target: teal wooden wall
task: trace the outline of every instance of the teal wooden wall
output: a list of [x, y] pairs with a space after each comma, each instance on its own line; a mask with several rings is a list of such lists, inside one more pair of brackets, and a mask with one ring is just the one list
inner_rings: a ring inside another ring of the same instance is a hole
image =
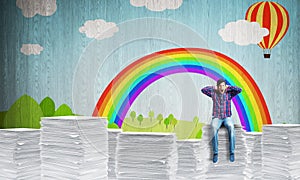
[[[31, 18], [24, 17], [15, 0], [1, 0], [0, 5], [0, 59], [1, 63], [0, 74], [0, 111], [6, 111], [17, 98], [26, 93], [31, 96], [39, 102], [46, 96], [53, 98], [57, 105], [64, 103], [69, 104], [77, 113], [90, 115], [95, 104], [106, 86], [114, 76], [120, 72], [124, 67], [138, 58], [159, 50], [177, 47], [199, 47], [211, 49], [222, 53], [232, 58], [242, 65], [252, 76], [257, 83], [263, 94], [268, 105], [273, 123], [300, 123], [300, 78], [300, 63], [299, 59], [300, 25], [299, 21], [300, 11], [300, 0], [277, 0], [288, 10], [290, 17], [290, 26], [286, 35], [282, 40], [272, 51], [271, 59], [267, 61], [263, 59], [262, 51], [257, 45], [239, 46], [233, 43], [224, 42], [218, 34], [218, 30], [222, 28], [229, 22], [244, 19], [246, 11], [250, 5], [258, 1], [250, 0], [184, 0], [179, 9], [159, 12], [150, 11], [144, 7], [133, 7], [128, 0], [57, 0], [57, 11], [51, 16], [45, 16], [37, 15]], [[132, 109], [145, 114], [151, 109], [162, 110], [164, 114], [172, 113], [179, 118], [189, 120], [195, 115], [199, 115], [201, 121], [208, 122], [211, 110], [211, 104], [207, 98], [200, 94], [200, 88], [205, 85], [213, 84], [215, 82], [203, 76], [183, 74], [170, 76], [150, 86], [133, 104]], [[120, 29], [113, 37], [101, 40], [92, 39], [79, 32], [79, 28], [88, 20], [103, 19], [108, 22], [115, 22]], [[25, 55], [20, 52], [22, 44], [39, 44], [44, 48], [40, 55]]]

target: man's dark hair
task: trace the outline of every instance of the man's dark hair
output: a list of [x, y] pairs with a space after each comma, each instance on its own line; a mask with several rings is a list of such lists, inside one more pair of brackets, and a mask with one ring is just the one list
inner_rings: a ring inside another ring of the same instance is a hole
[[217, 86], [218, 86], [222, 83], [224, 82], [226, 85], [226, 80], [224, 79], [219, 79], [217, 82]]

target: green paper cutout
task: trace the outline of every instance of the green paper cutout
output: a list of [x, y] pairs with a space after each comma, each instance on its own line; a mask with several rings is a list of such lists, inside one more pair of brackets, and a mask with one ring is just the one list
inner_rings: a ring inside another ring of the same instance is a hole
[[7, 112], [8, 111], [2, 111], [4, 112], [0, 112], [0, 129], [4, 128], [4, 119]]
[[47, 98], [44, 98], [40, 104], [41, 109], [45, 117], [49, 117], [54, 115], [55, 111], [55, 104], [53, 100], [49, 97], [45, 97]]
[[4, 119], [3, 128], [40, 128], [40, 119], [43, 115], [43, 113], [38, 103], [31, 97], [25, 94], [26, 95], [21, 96], [10, 108], [7, 112]]
[[58, 108], [55, 112], [53, 116], [63, 116], [74, 115], [71, 109], [68, 105], [64, 104], [62, 104], [62, 105], [58, 107]]
[[113, 129], [120, 129], [117, 124], [113, 123], [109, 123], [111, 124], [108, 124], [108, 128]]

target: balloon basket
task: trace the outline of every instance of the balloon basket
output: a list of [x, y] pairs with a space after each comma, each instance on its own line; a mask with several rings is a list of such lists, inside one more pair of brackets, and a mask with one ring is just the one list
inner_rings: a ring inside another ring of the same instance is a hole
[[264, 58], [268, 60], [269, 59], [270, 59], [271, 54], [264, 54]]

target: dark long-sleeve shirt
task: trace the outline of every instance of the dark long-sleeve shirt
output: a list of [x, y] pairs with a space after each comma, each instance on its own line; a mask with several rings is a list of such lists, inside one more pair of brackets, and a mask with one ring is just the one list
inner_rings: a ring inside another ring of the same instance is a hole
[[212, 114], [213, 118], [218, 118], [222, 119], [228, 117], [229, 117], [232, 115], [231, 108], [231, 99], [242, 91], [242, 89], [238, 87], [234, 86], [228, 86], [223, 94], [220, 93], [216, 90], [215, 90], [213, 86], [207, 86], [200, 90], [204, 93], [204, 94], [212, 98], [213, 104], [213, 112]]

